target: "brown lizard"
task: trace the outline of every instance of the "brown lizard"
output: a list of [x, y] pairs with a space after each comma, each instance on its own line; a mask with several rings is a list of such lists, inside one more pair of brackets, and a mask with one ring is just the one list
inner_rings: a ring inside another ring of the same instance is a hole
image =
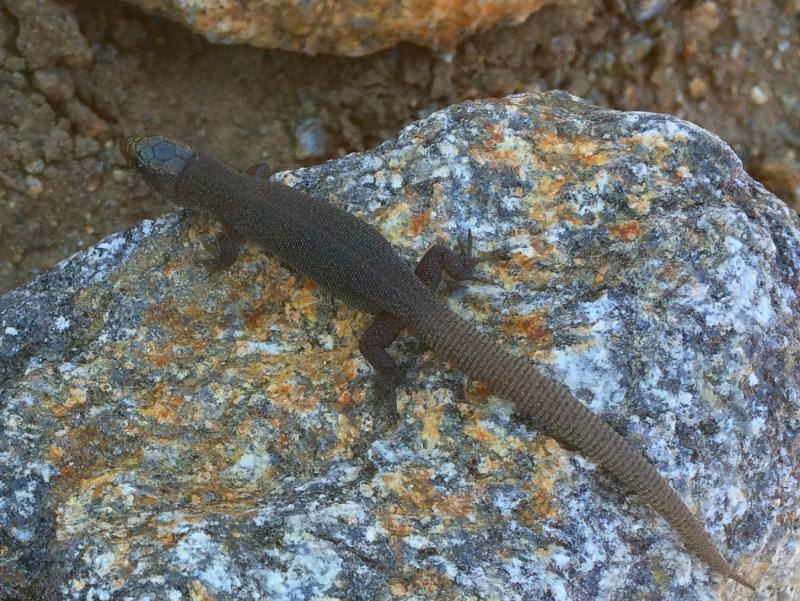
[[296, 272], [309, 278], [341, 300], [375, 316], [359, 343], [360, 351], [377, 372], [383, 389], [392, 389], [399, 382], [399, 371], [386, 349], [406, 327], [436, 353], [488, 387], [494, 393], [513, 402], [516, 413], [534, 417], [547, 433], [606, 469], [627, 488], [641, 495], [680, 535], [686, 547], [720, 573], [753, 590], [753, 585], [734, 570], [718, 551], [701, 524], [643, 454], [623, 439], [616, 431], [572, 396], [565, 386], [541, 375], [527, 359], [512, 355], [490, 337], [454, 313], [434, 292], [443, 271], [456, 280], [476, 279], [471, 272], [479, 260], [438, 245], [430, 249], [413, 272], [382, 235], [370, 225], [338, 207], [287, 186], [239, 172], [179, 142], [159, 136], [129, 138], [121, 144], [122, 153], [152, 187], [180, 205], [211, 211], [223, 224], [218, 265], [226, 268], [236, 260], [242, 241], [253, 241]]

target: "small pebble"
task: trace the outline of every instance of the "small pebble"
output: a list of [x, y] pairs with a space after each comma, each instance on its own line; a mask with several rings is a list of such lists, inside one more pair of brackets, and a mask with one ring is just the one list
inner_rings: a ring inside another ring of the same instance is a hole
[[301, 120], [295, 129], [295, 137], [298, 147], [297, 155], [302, 158], [325, 156], [324, 155], [329, 144], [329, 140], [322, 120], [318, 118], [309, 117]]
[[698, 31], [702, 35], [707, 36], [714, 32], [721, 25], [721, 18], [719, 6], [714, 2], [708, 1], [701, 4], [691, 11], [691, 16], [692, 24]]
[[41, 181], [37, 178], [30, 175], [24, 179], [25, 185], [25, 190], [27, 195], [34, 198], [39, 196], [43, 191], [43, 185]]
[[755, 105], [761, 106], [767, 103], [769, 97], [766, 86], [764, 84], [760, 84], [753, 87], [750, 92], [750, 99]]
[[36, 159], [24, 164], [24, 170], [30, 174], [39, 174], [43, 172], [45, 167], [44, 161], [40, 159]]
[[622, 64], [630, 64], [640, 62], [652, 49], [655, 42], [651, 37], [641, 33], [636, 33], [626, 44], [621, 54]]
[[101, 137], [108, 133], [108, 125], [90, 109], [73, 97], [66, 102], [64, 106], [64, 110], [67, 117], [80, 134], [90, 137]]
[[60, 102], [71, 98], [74, 94], [74, 85], [71, 77], [68, 71], [63, 68], [54, 68], [52, 69], [38, 70], [33, 74], [32, 81], [35, 88], [41, 92], [50, 100], [56, 102]]
[[21, 71], [25, 69], [25, 59], [20, 57], [14, 56], [9, 56], [5, 58], [4, 64], [5, 68], [10, 71]]
[[703, 98], [707, 95], [708, 91], [708, 85], [706, 81], [700, 77], [694, 77], [691, 81], [689, 85], [689, 92], [691, 97], [697, 99]]
[[114, 169], [111, 174], [113, 180], [117, 183], [130, 183], [130, 178], [129, 171], [118, 169]]
[[27, 85], [27, 81], [23, 74], [18, 72], [12, 72], [8, 74], [8, 78], [12, 87], [18, 90], [24, 89]]
[[68, 132], [58, 128], [54, 128], [49, 133], [43, 144], [44, 157], [46, 161], [51, 162], [64, 160], [71, 151], [72, 147], [72, 139]]
[[557, 65], [566, 65], [573, 61], [576, 54], [577, 49], [574, 37], [568, 33], [562, 33], [551, 38], [549, 42], [549, 52], [554, 59]]
[[86, 190], [89, 192], [93, 192], [97, 190], [100, 186], [102, 179], [100, 175], [95, 173], [90, 175], [86, 181]]
[[83, 158], [89, 156], [96, 155], [100, 149], [100, 145], [95, 139], [81, 136], [77, 136], [74, 141], [74, 150], [76, 158]]

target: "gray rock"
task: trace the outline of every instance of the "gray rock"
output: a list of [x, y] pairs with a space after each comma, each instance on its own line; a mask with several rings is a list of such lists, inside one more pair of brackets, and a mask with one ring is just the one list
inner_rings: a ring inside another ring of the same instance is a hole
[[[0, 598], [87, 599], [635, 599], [751, 599], [742, 587], [708, 572], [660, 518], [591, 464], [512, 416], [510, 406], [462, 377], [407, 337], [398, 344], [409, 385], [398, 393], [399, 424], [378, 432], [370, 417], [371, 371], [357, 351], [357, 337], [367, 320], [251, 248], [227, 274], [209, 274], [202, 263], [218, 226], [199, 215], [182, 211], [116, 234], [0, 300]], [[469, 284], [451, 294], [452, 307], [540, 366], [641, 447], [704, 523], [721, 549], [759, 588], [758, 599], [789, 599], [797, 594], [799, 380], [798, 268], [800, 264], [800, 222], [794, 213], [745, 173], [735, 154], [713, 134], [665, 115], [617, 112], [593, 107], [561, 92], [459, 104], [434, 114], [371, 151], [276, 177], [355, 212], [378, 227], [411, 262], [436, 240], [454, 241], [470, 227], [481, 250], [507, 245], [513, 258], [482, 268], [495, 285]]]

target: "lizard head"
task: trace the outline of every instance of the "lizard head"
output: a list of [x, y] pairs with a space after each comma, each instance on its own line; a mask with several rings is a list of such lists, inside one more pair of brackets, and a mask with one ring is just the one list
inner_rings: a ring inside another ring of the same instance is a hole
[[194, 155], [194, 151], [188, 146], [180, 142], [158, 135], [130, 137], [120, 141], [120, 150], [130, 166], [136, 169], [153, 189], [174, 199], [177, 185], [184, 168]]

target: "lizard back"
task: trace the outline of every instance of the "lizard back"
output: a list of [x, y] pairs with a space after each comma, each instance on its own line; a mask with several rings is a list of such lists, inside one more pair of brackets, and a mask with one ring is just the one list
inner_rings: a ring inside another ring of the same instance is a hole
[[424, 297], [433, 297], [428, 289], [418, 280], [409, 266], [378, 231], [364, 221], [330, 203], [279, 183], [255, 178], [235, 171], [213, 158], [197, 154], [187, 165], [178, 190], [178, 203], [187, 206], [199, 206], [213, 212], [227, 228], [243, 239], [257, 243], [269, 254], [284, 263], [297, 273], [313, 280], [322, 288], [348, 304], [372, 314], [388, 313], [405, 316]]

